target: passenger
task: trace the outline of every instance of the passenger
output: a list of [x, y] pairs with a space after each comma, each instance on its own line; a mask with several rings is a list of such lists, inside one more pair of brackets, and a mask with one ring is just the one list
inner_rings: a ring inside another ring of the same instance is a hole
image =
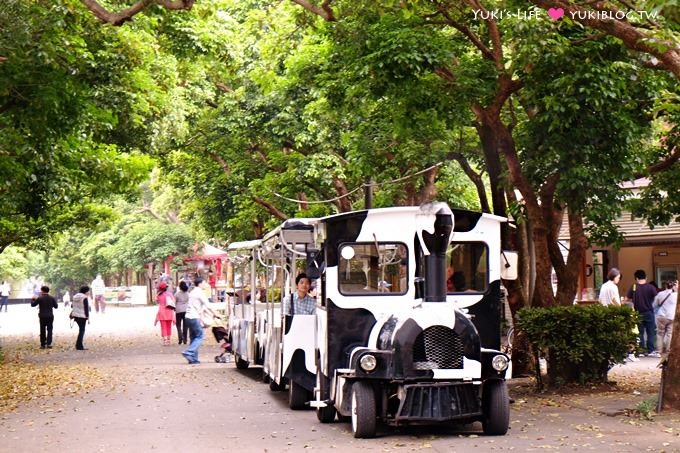
[[316, 302], [314, 298], [309, 295], [310, 285], [311, 285], [310, 280], [305, 273], [301, 273], [296, 278], [296, 291], [293, 295], [292, 304], [288, 303], [286, 305], [285, 314], [289, 315], [308, 314], [306, 315], [315, 314]]
[[450, 265], [447, 269], [447, 278], [446, 282], [447, 284], [447, 292], [453, 292], [456, 290], [455, 289], [452, 278], [455, 271], [453, 265]]
[[453, 286], [453, 292], [463, 292], [467, 290], [465, 276], [462, 271], [454, 272], [450, 279]]

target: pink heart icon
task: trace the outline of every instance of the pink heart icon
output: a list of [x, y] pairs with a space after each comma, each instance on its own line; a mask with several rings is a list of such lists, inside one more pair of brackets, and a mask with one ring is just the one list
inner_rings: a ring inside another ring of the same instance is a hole
[[564, 9], [562, 8], [550, 8], [549, 7], [548, 14], [552, 20], [557, 20], [561, 18], [564, 14]]

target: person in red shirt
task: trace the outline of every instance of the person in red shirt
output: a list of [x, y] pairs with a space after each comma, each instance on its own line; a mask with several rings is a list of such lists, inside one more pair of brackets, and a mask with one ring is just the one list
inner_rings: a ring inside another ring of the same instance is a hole
[[[158, 311], [154, 325], [157, 325], [159, 321], [161, 325], [161, 333], [163, 345], [170, 345], [171, 328], [175, 322], [175, 313], [173, 309], [168, 306], [168, 299], [174, 299], [171, 293], [167, 292], [168, 284], [164, 282], [161, 282], [158, 287], [157, 301], [158, 303]], [[174, 303], [171, 304], [174, 308]]]

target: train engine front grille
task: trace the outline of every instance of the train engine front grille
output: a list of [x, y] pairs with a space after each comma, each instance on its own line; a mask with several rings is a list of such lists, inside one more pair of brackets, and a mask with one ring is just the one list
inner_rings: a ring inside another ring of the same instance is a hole
[[426, 329], [419, 334], [414, 342], [413, 351], [413, 367], [417, 370], [450, 369], [462, 369], [464, 351], [463, 344], [459, 336], [450, 328], [443, 326], [433, 326]]

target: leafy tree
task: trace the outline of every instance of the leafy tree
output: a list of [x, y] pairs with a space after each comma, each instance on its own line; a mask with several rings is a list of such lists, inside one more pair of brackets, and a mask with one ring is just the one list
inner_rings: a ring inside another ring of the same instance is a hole
[[[2, 60], [0, 64], [0, 178], [0, 202], [4, 208], [0, 226], [0, 251], [10, 244], [39, 244], [54, 234], [75, 225], [90, 225], [107, 216], [92, 203], [113, 193], [132, 194], [151, 168], [151, 160], [138, 152], [149, 144], [144, 118], [152, 116], [151, 93], [144, 90], [149, 80], [147, 68], [128, 71], [143, 60], [149, 65], [152, 51], [144, 47], [132, 48], [141, 41], [128, 40], [126, 31], [99, 27], [90, 15], [84, 14], [77, 1], [38, 2], [8, 0], [0, 11]], [[136, 94], [138, 102], [132, 103], [128, 100]]]
[[20, 283], [28, 274], [28, 262], [25, 256], [25, 250], [15, 247], [8, 247], [0, 256], [0, 280], [4, 280], [10, 283], [14, 291], [17, 287], [15, 286]]

